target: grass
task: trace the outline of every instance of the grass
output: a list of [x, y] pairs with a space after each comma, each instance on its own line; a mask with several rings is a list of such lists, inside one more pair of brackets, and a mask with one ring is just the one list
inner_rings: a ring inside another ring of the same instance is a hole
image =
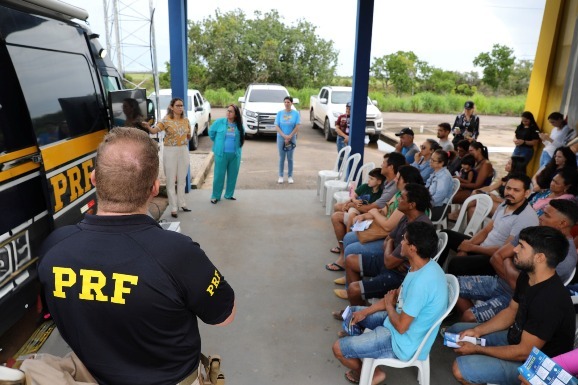
[[[492, 115], [519, 116], [524, 110], [526, 95], [510, 96], [488, 96], [478, 93], [471, 97], [453, 94], [439, 95], [428, 92], [398, 97], [394, 95], [376, 91], [370, 91], [369, 96], [371, 100], [376, 100], [378, 108], [383, 112], [402, 112], [433, 113], [455, 114], [462, 111], [465, 100], [474, 100], [477, 114]], [[218, 89], [207, 89], [202, 92], [203, 96], [210, 102], [213, 107], [224, 107], [230, 104], [238, 104], [238, 98], [244, 95], [245, 89], [237, 90], [232, 93], [223, 88]], [[299, 99], [298, 109], [310, 109], [310, 96], [318, 94], [319, 89], [309, 88], [298, 89], [289, 87], [290, 94], [295, 98]], [[151, 94], [153, 86], [151, 74], [134, 73], [129, 75], [133, 83], [142, 83], [141, 88], [147, 88], [147, 94]]]

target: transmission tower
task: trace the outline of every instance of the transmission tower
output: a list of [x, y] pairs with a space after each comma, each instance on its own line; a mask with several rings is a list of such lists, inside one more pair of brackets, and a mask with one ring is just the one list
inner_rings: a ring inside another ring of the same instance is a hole
[[[157, 66], [154, 21], [154, 9], [153, 0], [103, 0], [104, 18], [106, 34], [106, 43], [107, 49], [126, 83], [130, 83], [135, 88], [140, 87], [144, 81], [133, 83], [125, 78], [126, 72], [153, 74], [156, 89], [158, 89], [158, 71]], [[148, 2], [148, 14], [146, 10], [146, 2]]]

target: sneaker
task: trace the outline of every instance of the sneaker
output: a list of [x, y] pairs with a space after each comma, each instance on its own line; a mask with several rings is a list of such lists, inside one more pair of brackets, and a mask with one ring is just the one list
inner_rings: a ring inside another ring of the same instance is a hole
[[292, 177], [288, 177], [288, 182], [289, 184], [293, 184], [294, 182], [293, 178]]
[[279, 184], [283, 184], [284, 180], [283, 181], [283, 177], [279, 177], [277, 183]]

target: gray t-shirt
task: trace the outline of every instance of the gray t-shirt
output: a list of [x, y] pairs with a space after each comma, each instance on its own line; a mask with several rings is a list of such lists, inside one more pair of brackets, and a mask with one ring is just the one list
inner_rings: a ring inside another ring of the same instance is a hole
[[448, 139], [444, 140], [439, 140], [438, 142], [441, 147], [444, 151], [453, 151], [454, 149], [453, 143]]
[[505, 213], [507, 205], [503, 204], [499, 205], [492, 218], [493, 222], [493, 228], [485, 239], [480, 245], [484, 247], [495, 246], [502, 246], [510, 236], [514, 237], [518, 235], [522, 229], [532, 226], [538, 226], [539, 224], [538, 216], [532, 207], [526, 202], [513, 212]]
[[395, 194], [398, 191], [397, 186], [395, 180], [392, 179], [389, 183], [386, 179], [384, 182], [382, 188], [383, 189], [381, 197], [377, 199], [374, 203], [381, 209], [384, 208], [389, 201]]

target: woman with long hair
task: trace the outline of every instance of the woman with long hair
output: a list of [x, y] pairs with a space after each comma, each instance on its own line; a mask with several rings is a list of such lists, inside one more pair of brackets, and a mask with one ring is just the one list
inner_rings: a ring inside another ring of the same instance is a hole
[[213, 189], [211, 197], [211, 203], [216, 204], [221, 198], [226, 176], [226, 185], [224, 198], [230, 200], [236, 200], [234, 195], [241, 159], [242, 147], [244, 143], [245, 135], [242, 121], [242, 117], [238, 107], [231, 103], [227, 108], [226, 113], [226, 117], [218, 119], [212, 124], [209, 130], [209, 136], [214, 143], [212, 148], [215, 158], [213, 185]]
[[470, 142], [469, 153], [474, 157], [475, 161], [474, 169], [477, 175], [474, 181], [470, 182], [461, 178], [457, 177], [456, 178], [460, 179], [461, 187], [454, 197], [452, 203], [457, 204], [461, 204], [470, 196], [472, 191], [491, 184], [494, 174], [494, 170], [489, 158], [488, 149], [480, 142]]
[[429, 159], [433, 171], [432, 173], [426, 182], [426, 186], [430, 192], [432, 199], [432, 220], [437, 221], [441, 216], [446, 204], [448, 204], [453, 190], [453, 185], [452, 176], [447, 168], [449, 157], [448, 152], [447, 152], [438, 148]]
[[540, 159], [540, 168], [545, 166], [554, 156], [554, 153], [557, 148], [565, 146], [576, 136], [575, 130], [570, 128], [566, 120], [562, 114], [558, 112], [553, 112], [548, 117], [548, 121], [553, 127], [550, 133], [540, 133], [539, 135], [541, 140], [544, 145]]
[[277, 113], [275, 121], [275, 125], [277, 132], [277, 143], [279, 155], [279, 160], [278, 183], [282, 185], [283, 181], [285, 159], [287, 159], [288, 169], [288, 184], [294, 184], [293, 173], [293, 155], [296, 144], [296, 138], [299, 130], [300, 122], [300, 116], [298, 111], [292, 109], [293, 103], [293, 98], [287, 95], [284, 99], [284, 104], [285, 108]]
[[529, 198], [529, 202], [536, 212], [538, 216], [542, 215], [545, 207], [552, 199], [563, 199], [574, 200], [577, 189], [577, 173], [576, 168], [563, 168], [553, 178], [550, 184], [550, 188], [546, 190], [532, 194]]
[[569, 147], [558, 147], [555, 151], [551, 160], [541, 169], [536, 173], [532, 179], [533, 185], [533, 190], [537, 192], [538, 191], [545, 190], [549, 188], [552, 179], [562, 168], [569, 168], [576, 169], [576, 156]]
[[456, 149], [458, 142], [465, 139], [469, 141], [476, 140], [479, 134], [479, 117], [475, 113], [475, 105], [473, 101], [466, 101], [464, 105], [464, 109], [462, 114], [456, 116], [456, 119], [452, 128], [452, 132], [454, 136], [452, 143]]
[[[163, 153], [163, 161], [166, 179], [166, 184], [168, 199], [172, 218], [178, 218], [177, 212], [179, 207], [185, 212], [191, 211], [187, 206], [185, 199], [185, 193], [186, 177], [190, 163], [188, 147], [188, 143], [191, 138], [191, 130], [190, 123], [185, 115], [183, 98], [173, 98], [170, 102], [165, 116], [154, 126], [149, 128], [149, 132], [154, 134], [164, 130], [166, 133], [163, 142], [164, 146]], [[175, 180], [176, 182], [176, 193], [175, 190]]]
[[534, 148], [540, 141], [539, 132], [540, 134], [540, 129], [536, 122], [532, 113], [528, 111], [524, 111], [521, 115], [521, 124], [516, 128], [514, 141], [515, 147], [513, 154], [525, 157], [526, 166], [530, 161], [534, 153]]

